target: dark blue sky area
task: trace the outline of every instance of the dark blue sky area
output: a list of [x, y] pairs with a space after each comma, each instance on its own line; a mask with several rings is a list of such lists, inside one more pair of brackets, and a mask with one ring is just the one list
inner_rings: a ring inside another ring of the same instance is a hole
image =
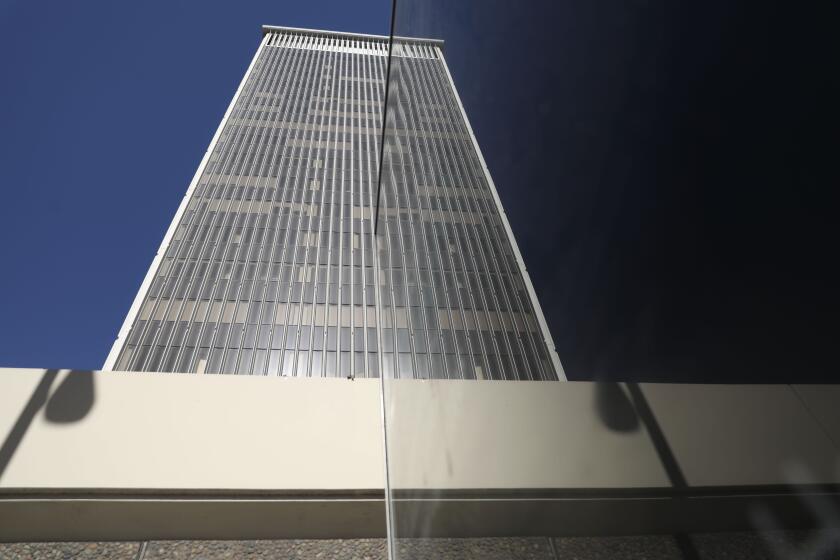
[[402, 0], [397, 11], [397, 33], [444, 37], [447, 58], [520, 246], [568, 376], [573, 379], [745, 382], [837, 381], [837, 213], [840, 75], [837, 71], [840, 42], [837, 3], [792, 3], [778, 1], [708, 0], [703, 2], [603, 0], [542, 2]]
[[0, 221], [0, 366], [82, 368], [101, 367], [135, 294], [201, 158], [261, 39], [260, 24], [271, 24], [388, 34], [391, 1], [223, 2], [118, 2], [106, 1], [4, 2], [0, 3], [0, 160], [2, 195]]
[[[837, 211], [840, 78], [835, 14], [831, 5], [713, 0], [701, 3], [621, 0], [510, 2], [494, 0], [401, 0], [398, 4], [396, 33], [445, 39], [447, 60], [509, 217], [569, 378], [744, 382], [836, 381]], [[260, 23], [386, 34], [391, 2], [275, 2], [216, 3], [18, 2], [0, 7], [0, 165], [4, 197], [0, 210], [0, 366], [96, 368], [100, 367], [192, 175], [260, 39]]]

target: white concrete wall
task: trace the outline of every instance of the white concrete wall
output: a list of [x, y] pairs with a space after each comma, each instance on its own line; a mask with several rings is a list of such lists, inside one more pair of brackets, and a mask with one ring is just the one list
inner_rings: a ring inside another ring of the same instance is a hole
[[[378, 490], [384, 488], [379, 385], [378, 380], [307, 379], [209, 375], [118, 373], [70, 374], [63, 370], [50, 385], [50, 403], [37, 409], [0, 476], [0, 488], [236, 490]], [[440, 381], [391, 381], [386, 384], [392, 487], [417, 489], [650, 488], [670, 486], [671, 482], [644, 420], [634, 417], [632, 397], [624, 385], [612, 385], [604, 397], [604, 386], [588, 383]], [[838, 388], [773, 386], [642, 384], [640, 388], [689, 486], [761, 485], [790, 483], [791, 466], [808, 472], [817, 483], [840, 483], [839, 452], [829, 433], [840, 434]], [[0, 369], [0, 434], [7, 450], [10, 436], [44, 374], [44, 370]], [[80, 419], [73, 402], [90, 408]], [[68, 375], [86, 380], [67, 383]]]
[[[242, 490], [265, 489], [291, 491], [312, 490], [382, 490], [384, 477], [380, 429], [380, 404], [377, 381], [333, 379], [311, 380], [239, 376], [96, 372], [91, 384], [78, 383], [62, 401], [92, 401], [90, 411], [77, 421], [59, 422], [49, 420], [49, 405], [40, 409], [26, 430], [0, 479], [1, 489], [117, 489]], [[42, 370], [4, 370], [0, 370], [0, 437], [6, 439], [44, 374]], [[54, 399], [68, 374], [65, 370], [52, 384]]]
[[[840, 391], [837, 386], [639, 385], [546, 382], [389, 381], [385, 387], [389, 436], [390, 479], [399, 529], [408, 533], [459, 536], [698, 530], [698, 523], [710, 530], [742, 528], [757, 497], [765, 500], [795, 523], [808, 518], [807, 501], [789, 491], [791, 483], [840, 484]], [[257, 538], [382, 536], [384, 532], [382, 422], [379, 380], [299, 379], [240, 376], [82, 372], [0, 369], [0, 540], [65, 538]], [[715, 488], [715, 499], [695, 491]]]
[[[389, 404], [392, 488], [491, 489], [552, 488], [577, 489], [670, 487], [672, 482], [644, 418], [633, 420], [632, 409], [635, 404], [625, 385], [599, 385], [591, 383], [430, 381], [391, 381], [386, 384]], [[642, 384], [639, 388], [688, 487], [767, 485], [806, 482], [798, 473], [809, 475], [814, 483], [840, 483], [840, 449], [789, 385], [706, 385]], [[808, 396], [818, 400], [827, 425], [840, 434], [840, 392], [821, 389]]]
[[644, 426], [638, 423], [633, 430], [612, 431], [599, 416], [595, 384], [568, 382], [481, 382], [452, 380], [427, 382], [393, 381], [387, 383], [386, 397], [389, 402], [389, 434], [392, 488], [474, 489], [479, 488], [509, 489], [518, 488], [620, 488], [667, 487], [669, 482]]

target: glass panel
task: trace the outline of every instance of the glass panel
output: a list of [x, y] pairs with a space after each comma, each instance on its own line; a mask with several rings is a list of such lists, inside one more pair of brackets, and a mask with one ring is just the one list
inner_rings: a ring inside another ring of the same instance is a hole
[[[775, 324], [773, 301], [748, 294], [775, 265], [746, 271], [766, 237], [769, 255], [778, 251], [778, 227], [749, 222], [757, 202], [775, 198], [763, 185], [784, 183], [779, 199], [791, 196], [787, 179], [772, 179], [741, 156], [797, 148], [760, 117], [743, 120], [744, 114], [772, 114], [793, 88], [778, 84], [784, 44], [727, 8], [674, 10], [627, 4], [506, 3], [397, 0], [387, 59], [375, 67], [386, 103], [375, 220], [382, 376], [392, 557], [412, 559], [421, 545], [425, 556], [445, 557], [455, 545], [448, 535], [504, 530], [506, 535], [578, 535], [588, 530], [632, 533], [651, 516], [649, 499], [668, 497], [672, 551], [662, 556], [698, 558], [710, 553], [700, 536], [690, 535], [701, 494], [708, 491], [710, 463], [719, 464], [728, 481], [744, 466], [727, 462], [715, 438], [694, 437], [684, 414], [688, 408], [728, 433], [744, 424], [696, 401], [717, 389], [606, 382], [613, 379], [729, 380], [716, 369], [755, 380], [759, 364], [777, 370], [770, 347], [789, 347], [785, 339], [754, 323], [756, 316]], [[501, 538], [474, 557], [535, 558], [588, 557], [574, 537], [533, 542], [528, 555]], [[753, 504], [730, 514], [756, 535], [789, 519]], [[580, 378], [604, 382], [569, 384], [548, 325], [552, 324]], [[639, 500], [610, 525], [595, 502], [626, 499]], [[833, 519], [838, 508], [825, 502], [818, 509]], [[731, 403], [739, 420], [749, 398]], [[756, 66], [737, 53], [766, 58]], [[615, 558], [630, 539], [603, 556]], [[741, 307], [751, 309], [752, 319], [738, 317]], [[548, 300], [546, 318], [537, 294]], [[696, 450], [708, 445], [713, 458]], [[823, 50], [809, 41], [808, 53]], [[752, 34], [741, 42], [737, 29]]]

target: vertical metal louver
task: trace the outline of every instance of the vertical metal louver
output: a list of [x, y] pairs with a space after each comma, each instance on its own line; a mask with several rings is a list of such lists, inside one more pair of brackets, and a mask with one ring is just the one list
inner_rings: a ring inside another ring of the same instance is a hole
[[439, 41], [395, 38], [392, 47], [390, 96], [383, 160], [379, 234], [372, 234], [383, 122], [388, 38], [277, 28], [269, 29], [202, 162], [106, 364], [106, 369], [295, 376], [335, 376], [478, 379], [559, 379], [563, 374], [499, 201], [446, 68]]

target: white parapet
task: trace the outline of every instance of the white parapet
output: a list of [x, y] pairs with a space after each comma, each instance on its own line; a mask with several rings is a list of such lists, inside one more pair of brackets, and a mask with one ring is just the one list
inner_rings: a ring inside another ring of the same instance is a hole
[[[384, 386], [391, 481], [398, 529], [404, 534], [479, 535], [611, 533], [678, 530], [686, 525], [709, 529], [744, 528], [751, 504], [763, 500], [797, 523], [808, 514], [802, 491], [837, 499], [840, 428], [840, 386], [610, 384], [541, 382], [388, 380]], [[384, 487], [380, 387], [378, 379], [306, 379], [247, 376], [88, 372], [0, 368], [0, 540], [191, 538], [376, 537], [384, 534]]]

